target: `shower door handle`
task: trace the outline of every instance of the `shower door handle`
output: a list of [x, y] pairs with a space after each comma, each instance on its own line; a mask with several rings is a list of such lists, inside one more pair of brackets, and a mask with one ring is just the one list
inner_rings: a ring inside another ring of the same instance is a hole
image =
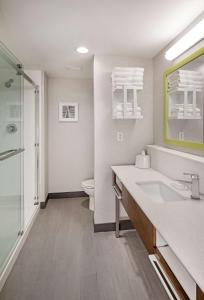
[[2, 161], [8, 158], [16, 155], [24, 151], [24, 149], [22, 148], [18, 148], [20, 149], [13, 149], [5, 151], [0, 153], [0, 161]]

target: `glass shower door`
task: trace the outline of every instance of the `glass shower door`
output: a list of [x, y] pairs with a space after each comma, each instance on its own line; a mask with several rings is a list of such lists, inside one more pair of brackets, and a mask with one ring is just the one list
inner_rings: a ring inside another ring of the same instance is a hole
[[22, 77], [16, 68], [15, 70], [15, 61], [12, 66], [12, 60], [8, 55], [8, 54], [0, 50], [0, 274], [7, 261], [18, 240], [22, 234], [23, 226], [23, 155], [23, 141], [22, 137], [23, 119], [22, 115], [23, 108], [22, 91]]

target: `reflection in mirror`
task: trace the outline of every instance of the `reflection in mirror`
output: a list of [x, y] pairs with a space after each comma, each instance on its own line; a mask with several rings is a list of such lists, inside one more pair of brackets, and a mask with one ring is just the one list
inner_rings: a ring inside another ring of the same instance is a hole
[[171, 73], [167, 76], [167, 80], [168, 88], [167, 86], [168, 102], [168, 138], [170, 139], [184, 141], [189, 141], [204, 144], [204, 108], [203, 110], [204, 103], [204, 55], [202, 55], [182, 66], [182, 67]]

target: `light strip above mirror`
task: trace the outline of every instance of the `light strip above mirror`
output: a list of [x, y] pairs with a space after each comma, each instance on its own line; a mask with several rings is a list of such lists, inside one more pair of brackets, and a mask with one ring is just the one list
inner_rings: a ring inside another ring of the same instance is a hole
[[203, 19], [197, 24], [189, 31], [179, 40], [170, 48], [166, 51], [165, 56], [166, 59], [171, 61], [183, 53], [188, 49], [204, 38], [204, 19]]

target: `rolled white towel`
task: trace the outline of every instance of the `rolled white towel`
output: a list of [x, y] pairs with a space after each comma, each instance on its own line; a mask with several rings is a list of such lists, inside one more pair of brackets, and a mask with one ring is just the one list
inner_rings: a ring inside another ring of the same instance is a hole
[[122, 118], [124, 116], [123, 113], [124, 112], [118, 112], [113, 115], [117, 118]]
[[126, 117], [132, 117], [133, 115], [133, 111], [129, 112], [128, 110], [125, 114]]
[[[184, 88], [182, 87], [173, 87], [175, 88], [168, 89], [169, 94], [177, 92], [183, 92], [184, 90]], [[202, 92], [203, 91], [202, 88], [195, 88], [197, 92]]]
[[124, 105], [123, 103], [117, 103], [116, 107], [115, 107], [117, 111], [123, 111]]

